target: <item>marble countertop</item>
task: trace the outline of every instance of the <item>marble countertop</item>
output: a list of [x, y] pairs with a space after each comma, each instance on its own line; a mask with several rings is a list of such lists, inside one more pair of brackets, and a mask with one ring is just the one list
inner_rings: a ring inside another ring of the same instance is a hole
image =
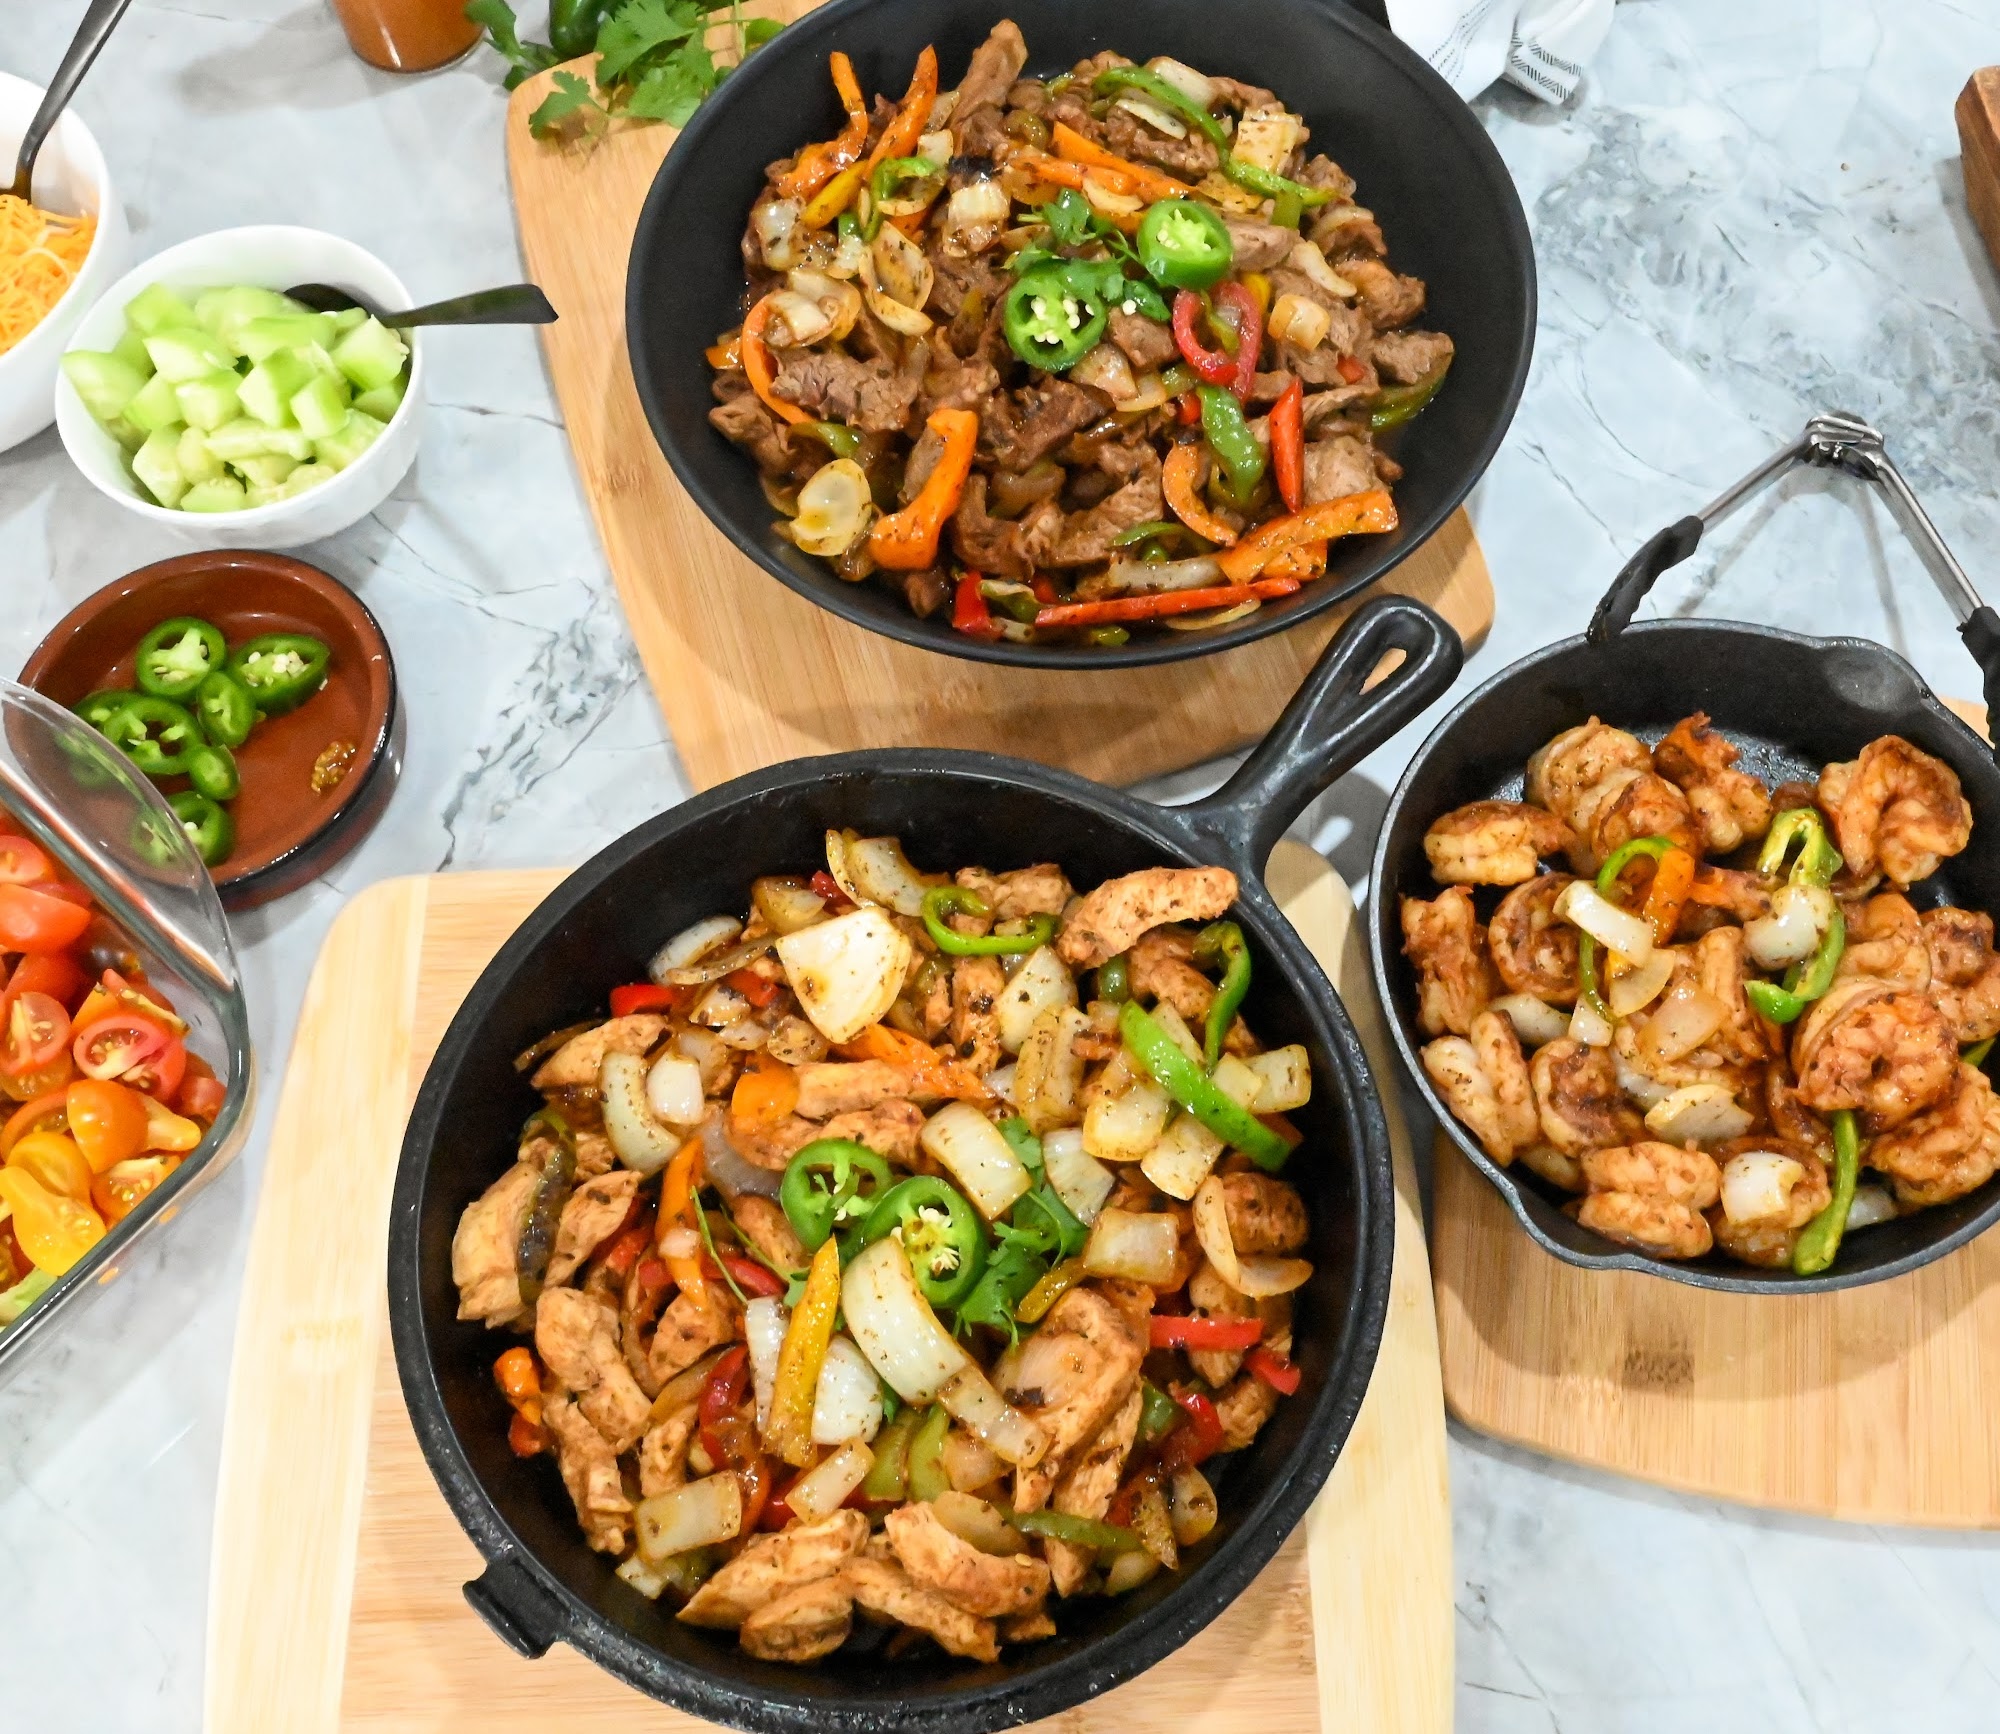
[[[1497, 627], [1468, 670], [1476, 679], [1579, 625], [1630, 550], [1791, 438], [1809, 412], [1840, 406], [1875, 419], [1965, 566], [2000, 600], [2000, 524], [1991, 507], [2000, 422], [2000, 288], [1964, 209], [1950, 105], [1971, 68], [2000, 59], [2000, 26], [1978, 0], [1628, 0], [1580, 93], [1560, 110], [1503, 89], [1478, 105], [1522, 189], [1541, 258], [1542, 317], [1532, 380], [1510, 437], [1471, 504], [1501, 600]], [[576, 861], [688, 790], [622, 623], [532, 335], [493, 330], [434, 346], [433, 412], [417, 466], [379, 513], [307, 554], [358, 589], [392, 637], [409, 709], [408, 767], [385, 823], [328, 880], [236, 923], [267, 1089], [248, 1153], [43, 1364], [0, 1394], [0, 1530], [10, 1596], [0, 1638], [10, 1722], [69, 1731], [194, 1730], [199, 1722], [208, 1542], [236, 1295], [276, 1085], [313, 955], [345, 896], [388, 874]], [[1459, 1728], [1484, 1734], [1601, 1731], [1991, 1730], [2000, 1720], [2000, 1539], [1848, 1527], [1750, 1512], [1549, 1463], [1453, 1430]], [[141, 254], [234, 222], [299, 221], [349, 235], [390, 260], [421, 299], [520, 274], [499, 138], [503, 99], [488, 55], [427, 79], [385, 77], [353, 60], [320, 0], [137, 0], [79, 101], [113, 164]], [[1878, 637], [1946, 692], [1977, 689], [1945, 605], [1880, 508], [1843, 480], [1804, 474], [1736, 520], [1652, 604]], [[49, 433], [0, 458], [0, 666], [14, 668], [59, 614], [111, 578], [171, 550], [93, 493]], [[1426, 718], [1320, 801], [1299, 827], [1358, 883], [1376, 820]], [[46, 78], [77, 7], [12, 7], [0, 66]]]

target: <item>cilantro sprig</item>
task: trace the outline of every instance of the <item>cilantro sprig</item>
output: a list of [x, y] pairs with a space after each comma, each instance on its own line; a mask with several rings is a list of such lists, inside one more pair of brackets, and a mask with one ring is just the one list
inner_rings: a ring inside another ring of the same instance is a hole
[[[1017, 276], [1048, 262], [1061, 263], [1071, 284], [1113, 306], [1129, 302], [1135, 312], [1165, 322], [1171, 311], [1121, 230], [1093, 210], [1088, 201], [1072, 189], [1065, 189], [1056, 199], [1038, 209], [1045, 232], [1043, 240], [1019, 250], [1006, 263]], [[1094, 242], [1101, 243], [1111, 256], [1101, 261], [1069, 258], [1064, 251]]]

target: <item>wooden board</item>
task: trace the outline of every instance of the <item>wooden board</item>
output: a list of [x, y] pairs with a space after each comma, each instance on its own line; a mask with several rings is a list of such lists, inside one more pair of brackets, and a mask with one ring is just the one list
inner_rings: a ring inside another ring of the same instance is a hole
[[[657, 449], [632, 383], [623, 328], [626, 264], [639, 210], [674, 134], [667, 127], [618, 124], [603, 138], [561, 144], [532, 139], [526, 120], [548, 89], [549, 73], [524, 83], [511, 98], [506, 131], [514, 197], [527, 269], [559, 309], [559, 323], [543, 328], [546, 355], [578, 467], [638, 650], [687, 772], [698, 789], [790, 757], [867, 747], [937, 745], [999, 751], [1062, 765], [1118, 786], [1241, 748], [1267, 731], [1348, 609], [1242, 649], [1171, 667], [1090, 672], [998, 668], [912, 648], [848, 624], [787, 589], [735, 551], [685, 494]], [[1439, 610], [1472, 645], [1491, 625], [1494, 598], [1483, 558], [1462, 510], [1379, 587], [1415, 596]], [[791, 0], [784, 16], [810, 10]]]
[[[285, 1083], [246, 1276], [225, 1429], [208, 1610], [207, 1734], [392, 1734], [478, 1727], [490, 1734], [548, 1734], [548, 1730], [699, 1730], [703, 1725], [641, 1697], [563, 1646], [533, 1664], [504, 1648], [464, 1603], [459, 1586], [481, 1566], [422, 1461], [397, 1383], [382, 1300], [388, 1200], [405, 1117], [432, 1051], [479, 969], [561, 875], [513, 872], [390, 881], [360, 894], [335, 923], [312, 977]], [[1409, 1141], [1391, 1102], [1398, 1189], [1395, 1274], [1382, 1355], [1349, 1443], [1307, 1521], [1242, 1599], [1182, 1651], [1104, 1698], [1045, 1725], [1072, 1734], [1167, 1726], [1194, 1734], [1314, 1734], [1355, 1729], [1441, 1734], [1452, 1725], [1451, 1531], [1436, 1342]], [[1345, 886], [1317, 854], [1287, 842], [1271, 860], [1271, 889], [1342, 988], [1381, 1076], [1390, 1064]]]
[[[1446, 1404], [1465, 1423], [1514, 1444], [1684, 1490], [1851, 1521], [1957, 1527], [2000, 1527], [2000, 1433], [1991, 1422], [2000, 1391], [2000, 1233], [1990, 1233], [1947, 1258], [1901, 1278], [1831, 1295], [1772, 1298], [1710, 1293], [1642, 1274], [1583, 1270], [1551, 1257], [1526, 1236], [1497, 1192], [1447, 1138], [1438, 1136], [1432, 1249]], [[1983, 733], [1983, 706], [1951, 706]]]
[[1977, 70], [1964, 87], [1954, 108], [1962, 149], [1961, 165], [1969, 208], [1982, 235], [1996, 270], [2000, 270], [2000, 65]]

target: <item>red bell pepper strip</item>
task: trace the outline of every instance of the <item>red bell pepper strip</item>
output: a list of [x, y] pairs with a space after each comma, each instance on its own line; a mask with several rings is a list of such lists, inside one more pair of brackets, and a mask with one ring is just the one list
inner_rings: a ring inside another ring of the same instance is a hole
[[1263, 307], [1251, 289], [1239, 280], [1229, 280], [1218, 286], [1211, 294], [1218, 312], [1235, 313], [1232, 322], [1237, 335], [1233, 378], [1219, 382], [1229, 386], [1241, 402], [1247, 403], [1251, 396], [1261, 352], [1264, 330]]
[[1280, 555], [1302, 545], [1356, 533], [1384, 533], [1395, 530], [1399, 519], [1388, 491], [1379, 488], [1312, 504], [1299, 513], [1269, 521], [1215, 557], [1225, 576], [1239, 584], [1255, 577]]
[[1186, 1418], [1186, 1423], [1168, 1435], [1162, 1448], [1162, 1461], [1169, 1469], [1196, 1466], [1219, 1452], [1224, 1440], [1224, 1429], [1211, 1399], [1200, 1391], [1173, 1392], [1173, 1399]]
[[1288, 512], [1297, 513], [1302, 509], [1304, 480], [1303, 384], [1298, 377], [1292, 375], [1269, 415], [1272, 460], [1278, 489]]
[[1273, 1389], [1284, 1395], [1291, 1395], [1298, 1390], [1302, 1376], [1301, 1369], [1295, 1364], [1260, 1344], [1247, 1352], [1244, 1361], [1244, 1367]]
[[976, 638], [995, 639], [1000, 636], [1000, 630], [980, 589], [980, 576], [975, 573], [969, 573], [960, 579], [955, 593], [952, 623], [954, 629]]
[[[838, 914], [855, 907], [828, 870], [820, 869], [814, 872], [809, 881], [811, 888], [829, 907], [830, 913]], [[973, 581], [976, 592], [977, 579]]]
[[1210, 384], [1233, 387], [1237, 371], [1237, 358], [1220, 349], [1212, 350], [1206, 347], [1196, 330], [1196, 322], [1203, 313], [1203, 299], [1196, 291], [1182, 290], [1176, 294], [1172, 316], [1172, 331], [1182, 357], [1203, 381]]
[[644, 983], [615, 986], [609, 996], [610, 1009], [614, 1018], [648, 1012], [670, 1012], [679, 1008], [692, 993], [689, 989]]
[[1259, 1317], [1224, 1317], [1165, 1316], [1156, 1314], [1151, 1318], [1150, 1339], [1153, 1348], [1186, 1348], [1200, 1350], [1232, 1350], [1252, 1348], [1261, 1341], [1263, 1322]]
[[1142, 620], [1232, 606], [1251, 599], [1268, 599], [1290, 594], [1302, 587], [1298, 578], [1286, 577], [1202, 589], [1113, 598], [1042, 608], [1034, 621], [1036, 628], [1069, 627]]
[[709, 1457], [719, 1466], [729, 1461], [721, 1430], [726, 1419], [740, 1408], [749, 1389], [750, 1377], [747, 1346], [738, 1343], [726, 1351], [714, 1365], [704, 1386], [698, 1403], [698, 1425], [700, 1438]]
[[1357, 384], [1366, 378], [1366, 369], [1355, 356], [1343, 355], [1336, 360], [1336, 371], [1346, 384]]
[[721, 1268], [704, 1259], [704, 1274], [713, 1273], [713, 1280], [721, 1281], [721, 1270], [725, 1269], [743, 1291], [752, 1298], [782, 1296], [787, 1286], [771, 1270], [745, 1255], [730, 1248], [717, 1248], [717, 1255]]
[[780, 985], [753, 969], [747, 967], [732, 972], [723, 978], [725, 985], [739, 993], [755, 1007], [761, 1009], [771, 1004], [781, 991]]

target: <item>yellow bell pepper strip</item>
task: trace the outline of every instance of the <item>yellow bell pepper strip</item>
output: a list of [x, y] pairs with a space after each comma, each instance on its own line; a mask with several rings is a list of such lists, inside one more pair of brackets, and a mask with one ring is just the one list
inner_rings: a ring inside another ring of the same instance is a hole
[[788, 424], [798, 424], [811, 419], [806, 411], [798, 406], [775, 397], [772, 389], [775, 371], [764, 335], [771, 313], [771, 296], [766, 296], [755, 305], [746, 318], [738, 340], [738, 345], [743, 369], [754, 393], [763, 404]]
[[1016, 1318], [1024, 1323], [1034, 1324], [1043, 1319], [1061, 1296], [1084, 1279], [1087, 1274], [1082, 1257], [1076, 1257], [1061, 1262], [1048, 1271], [1023, 1298], [1016, 1310]]
[[766, 1445], [787, 1463], [802, 1468], [813, 1460], [812, 1418], [817, 1387], [840, 1305], [841, 1267], [838, 1243], [830, 1237], [815, 1251], [800, 1302], [793, 1312], [780, 1349], [768, 1421], [763, 1429]]
[[911, 1076], [911, 1093], [916, 1096], [963, 1100], [979, 1105], [992, 1101], [992, 1095], [975, 1071], [961, 1061], [943, 1055], [918, 1038], [880, 1023], [866, 1027], [852, 1042], [838, 1045], [835, 1051], [848, 1059], [879, 1060], [905, 1070]]
[[0, 1168], [0, 1202], [9, 1206], [15, 1235], [27, 1257], [38, 1269], [59, 1277], [75, 1265], [107, 1232], [102, 1217], [91, 1206], [50, 1190], [25, 1168]]
[[751, 1133], [767, 1130], [783, 1122], [794, 1111], [800, 1094], [794, 1069], [761, 1049], [754, 1054], [737, 1080], [731, 1095], [730, 1114], [732, 1123]]
[[1237, 534], [1227, 523], [1210, 512], [1201, 499], [1200, 492], [1206, 461], [1200, 444], [1176, 445], [1169, 453], [1163, 469], [1163, 489], [1167, 505], [1188, 528], [1211, 543], [1226, 547], [1237, 541]]
[[1198, 1064], [1188, 1057], [1155, 1018], [1132, 1000], [1120, 1007], [1119, 1031], [1126, 1050], [1168, 1095], [1229, 1146], [1242, 1151], [1265, 1170], [1275, 1172], [1284, 1165], [1292, 1147], [1276, 1132], [1262, 1123], [1254, 1114], [1224, 1093]]
[[1105, 171], [1123, 177], [1132, 193], [1150, 202], [1166, 199], [1194, 197], [1194, 188], [1167, 174], [1118, 156], [1058, 121], [1051, 130], [1056, 156], [1060, 161]]
[[[699, 1137], [689, 1139], [673, 1157], [664, 1172], [657, 1224], [658, 1241], [670, 1274], [678, 1288], [698, 1304], [705, 1304], [709, 1294], [699, 1249], [700, 1230], [696, 1220], [697, 1195], [702, 1165], [702, 1143]], [[676, 1249], [667, 1248], [668, 1237], [684, 1230]]]
[[1308, 506], [1304, 511], [1268, 522], [1217, 556], [1225, 576], [1238, 584], [1254, 577], [1280, 555], [1299, 546], [1355, 533], [1387, 533], [1397, 529], [1398, 520], [1393, 500], [1385, 489], [1373, 489]]
[[885, 128], [868, 158], [866, 166], [871, 175], [876, 166], [891, 159], [913, 156], [936, 101], [938, 86], [938, 64], [934, 47], [926, 46], [919, 55], [909, 87], [896, 115]]
[[836, 50], [830, 55], [830, 71], [848, 120], [842, 131], [832, 141], [810, 144], [800, 151], [791, 168], [778, 178], [776, 189], [781, 197], [808, 199], [840, 171], [859, 161], [865, 148], [869, 126], [868, 108], [848, 55]]
[[1832, 1115], [1835, 1153], [1833, 1192], [1829, 1204], [1802, 1229], [1792, 1251], [1792, 1267], [1797, 1274], [1808, 1276], [1820, 1274], [1831, 1266], [1838, 1251], [1857, 1188], [1860, 1159], [1860, 1142], [1855, 1114], [1850, 1110], [1839, 1110]]
[[1059, 604], [1041, 608], [1033, 621], [1037, 629], [1096, 625], [1107, 622], [1136, 621], [1234, 606], [1246, 601], [1271, 599], [1293, 593], [1302, 587], [1298, 578], [1262, 578], [1252, 582], [1192, 590], [1110, 598], [1083, 603]]
[[868, 163], [857, 163], [835, 175], [806, 205], [800, 219], [802, 227], [808, 231], [823, 229], [832, 224], [848, 210], [860, 189], [866, 182], [870, 172]]
[[903, 510], [878, 518], [869, 534], [867, 549], [878, 565], [891, 570], [922, 571], [936, 564], [941, 533], [959, 505], [972, 466], [979, 429], [979, 416], [968, 409], [940, 408], [929, 417], [926, 426], [944, 442], [941, 455], [915, 498]]

